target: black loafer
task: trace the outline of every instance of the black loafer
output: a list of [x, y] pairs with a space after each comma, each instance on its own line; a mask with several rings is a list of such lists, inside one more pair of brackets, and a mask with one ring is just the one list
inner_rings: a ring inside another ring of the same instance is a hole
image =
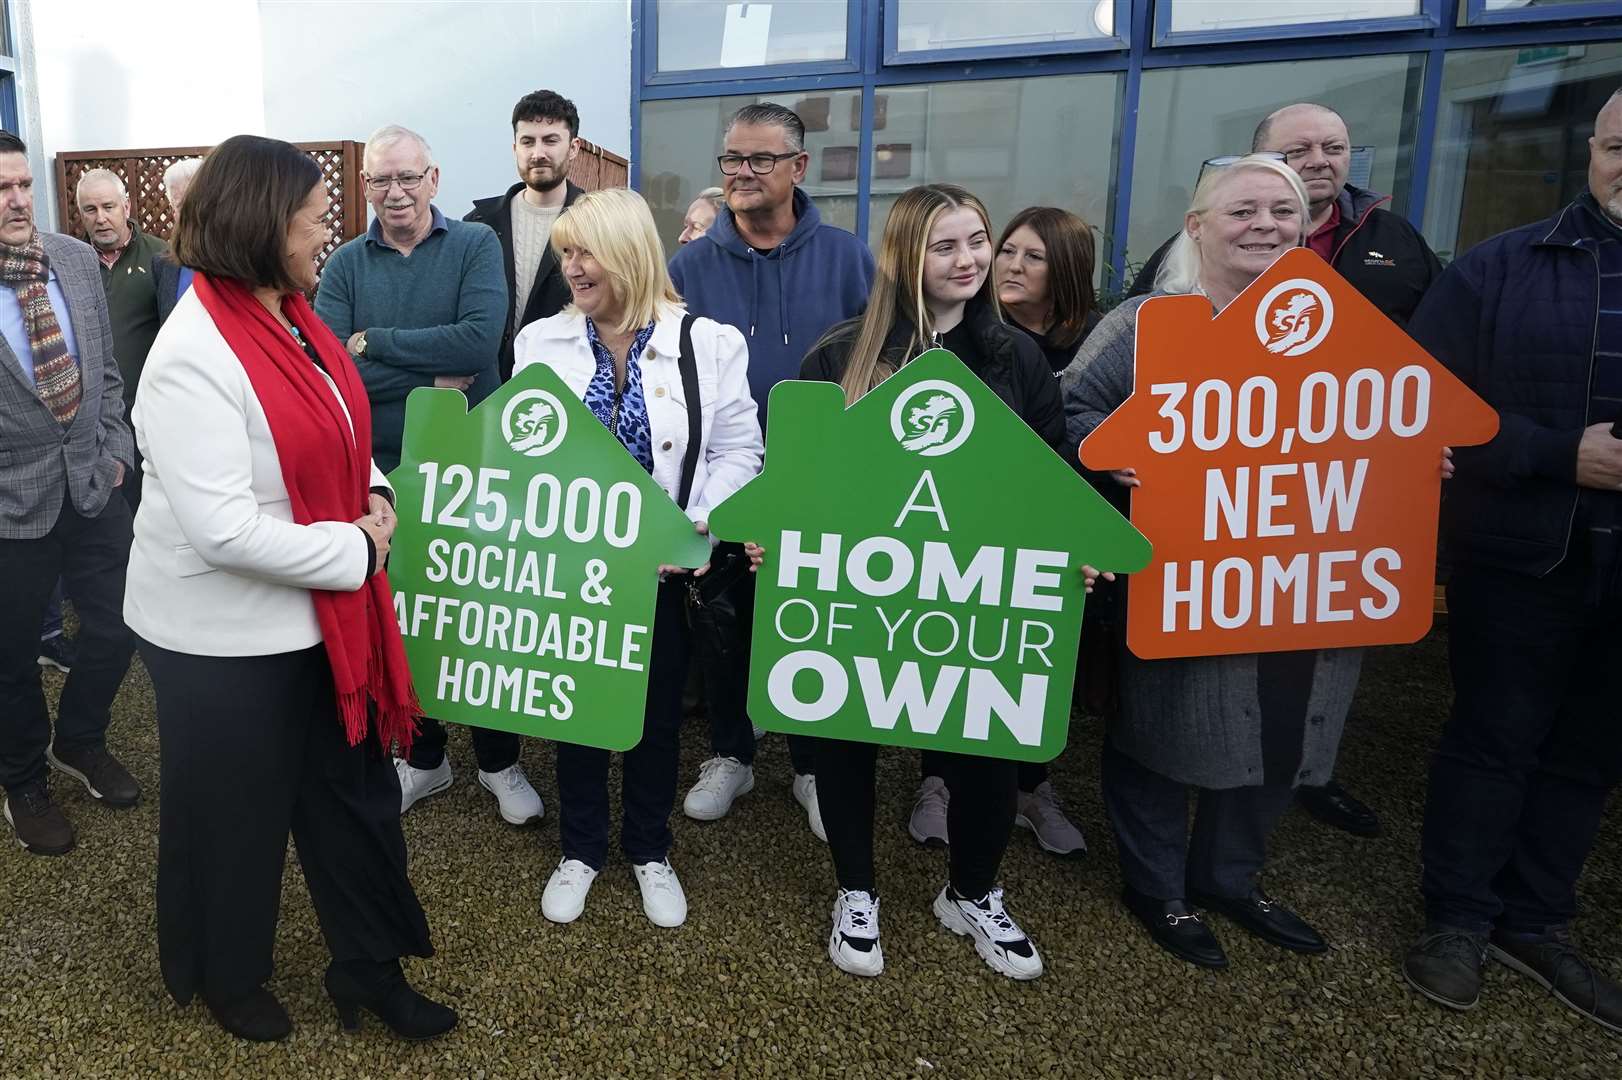
[[1337, 782], [1332, 781], [1320, 787], [1302, 786], [1297, 789], [1296, 798], [1298, 803], [1319, 821], [1354, 835], [1369, 838], [1380, 837], [1383, 831], [1377, 815], [1365, 804], [1353, 796]]
[[1305, 954], [1319, 954], [1328, 950], [1327, 942], [1307, 923], [1281, 904], [1273, 900], [1258, 888], [1244, 898], [1224, 898], [1190, 891], [1189, 898], [1196, 906], [1219, 913], [1259, 937], [1282, 948]]
[[1195, 965], [1212, 969], [1222, 969], [1228, 966], [1227, 957], [1216, 938], [1182, 899], [1162, 901], [1144, 895], [1129, 887], [1124, 887], [1122, 896], [1125, 906], [1145, 927], [1154, 941], [1173, 955]]

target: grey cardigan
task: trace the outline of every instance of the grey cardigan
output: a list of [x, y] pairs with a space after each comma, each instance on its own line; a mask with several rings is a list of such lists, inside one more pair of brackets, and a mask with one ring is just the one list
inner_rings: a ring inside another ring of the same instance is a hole
[[[1116, 747], [1142, 764], [1170, 778], [1196, 786], [1217, 789], [1256, 785], [1263, 783], [1263, 750], [1256, 653], [1144, 662], [1121, 645], [1120, 717], [1110, 733]], [[1136, 318], [1140, 305], [1152, 296], [1128, 299], [1109, 313], [1089, 336], [1061, 379], [1068, 444], [1078, 444], [1133, 392]], [[1298, 784], [1321, 785], [1331, 777], [1344, 723], [1359, 677], [1362, 649], [1323, 650], [1317, 655], [1304, 732], [1302, 761], [1295, 779]]]

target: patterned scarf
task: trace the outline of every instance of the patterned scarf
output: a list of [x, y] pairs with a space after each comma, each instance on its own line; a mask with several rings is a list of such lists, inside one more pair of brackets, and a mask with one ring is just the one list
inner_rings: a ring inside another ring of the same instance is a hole
[[69, 353], [48, 294], [49, 262], [37, 230], [29, 243], [21, 247], [0, 244], [0, 282], [14, 290], [23, 316], [33, 358], [36, 393], [61, 425], [66, 428], [77, 414], [81, 402], [82, 388], [78, 365]]

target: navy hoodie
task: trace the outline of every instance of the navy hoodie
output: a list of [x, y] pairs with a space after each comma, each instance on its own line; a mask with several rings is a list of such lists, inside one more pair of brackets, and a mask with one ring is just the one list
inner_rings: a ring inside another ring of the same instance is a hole
[[749, 384], [765, 428], [768, 392], [780, 380], [798, 378], [802, 361], [829, 328], [864, 311], [875, 270], [874, 259], [864, 243], [851, 233], [821, 222], [817, 208], [798, 187], [793, 194], [796, 226], [778, 248], [764, 255], [754, 250], [738, 233], [731, 209], [722, 208], [708, 233], [684, 246], [670, 261], [670, 274], [691, 313], [736, 327], [744, 334], [749, 352]]

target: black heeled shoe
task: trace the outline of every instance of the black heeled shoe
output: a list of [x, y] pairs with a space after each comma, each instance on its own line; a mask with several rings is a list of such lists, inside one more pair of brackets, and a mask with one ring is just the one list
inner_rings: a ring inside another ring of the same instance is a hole
[[426, 998], [409, 985], [397, 961], [378, 963], [362, 961], [330, 964], [325, 976], [325, 987], [338, 1013], [342, 1029], [349, 1034], [360, 1029], [360, 1010], [364, 1009], [380, 1019], [399, 1037], [411, 1041], [431, 1040], [452, 1030], [458, 1023], [458, 1014], [452, 1009]]
[[266, 988], [260, 987], [244, 996], [228, 1002], [218, 1002], [205, 997], [204, 1002], [218, 1024], [230, 1034], [246, 1040], [258, 1042], [271, 1042], [283, 1040], [292, 1032], [292, 1023], [286, 1012], [275, 997]]

